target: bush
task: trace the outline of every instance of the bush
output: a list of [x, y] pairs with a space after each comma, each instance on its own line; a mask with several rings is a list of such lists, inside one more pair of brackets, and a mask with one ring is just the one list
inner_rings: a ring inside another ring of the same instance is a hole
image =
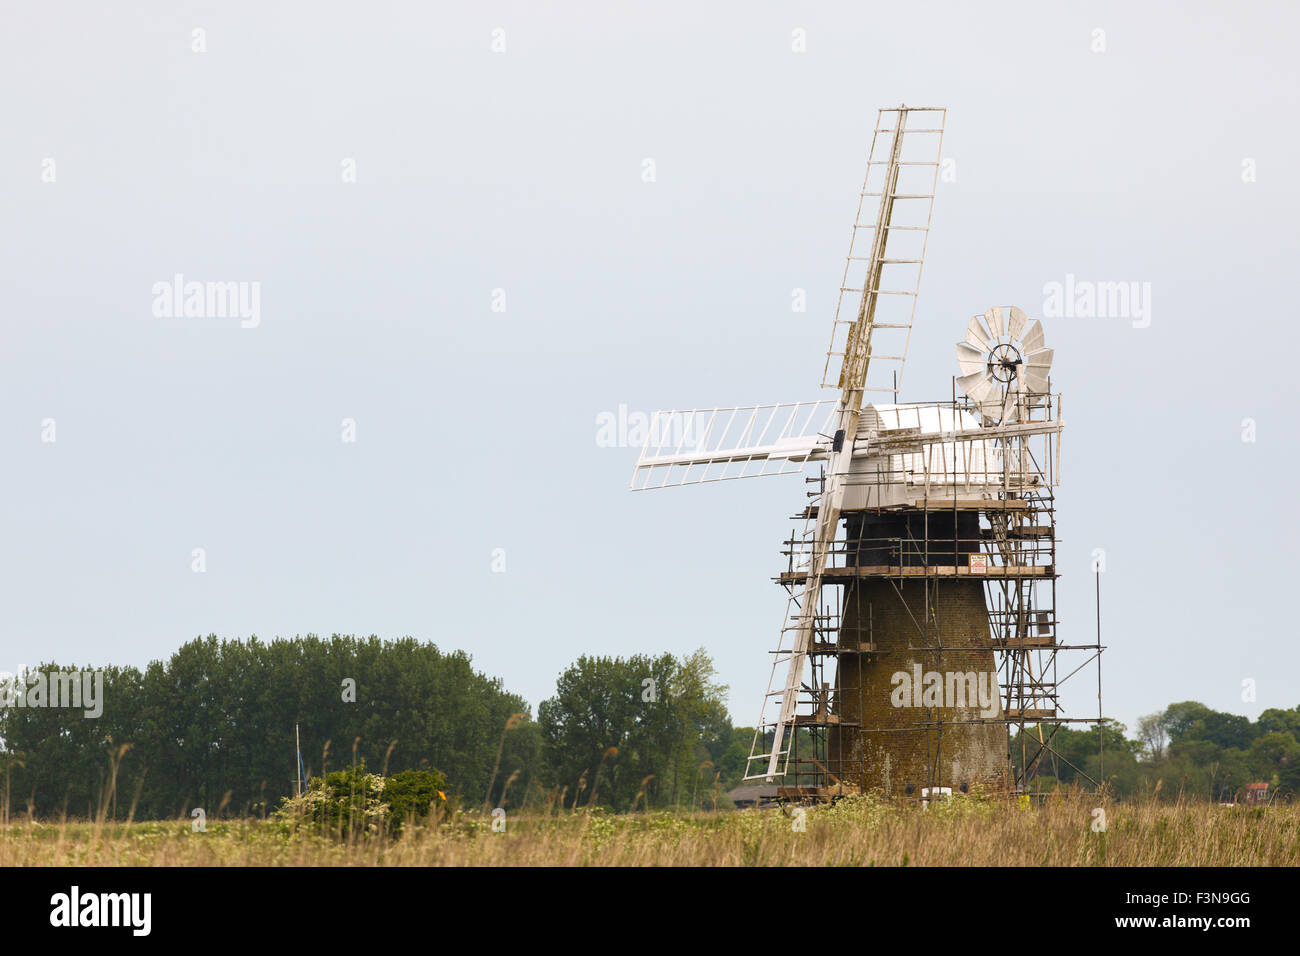
[[363, 761], [349, 769], [310, 779], [307, 791], [298, 797], [285, 798], [275, 817], [286, 824], [306, 824], [319, 833], [346, 838], [354, 834], [375, 835], [385, 832], [397, 835], [406, 819], [425, 820], [432, 805], [445, 805], [447, 800], [444, 790], [447, 784], [443, 775], [436, 771], [404, 771], [387, 778], [367, 772]]
[[433, 806], [445, 807], [448, 803], [445, 791], [447, 784], [443, 775], [437, 771], [417, 770], [406, 770], [388, 777], [383, 785], [383, 799], [388, 807], [388, 824], [390, 831], [395, 834], [399, 833], [404, 822], [409, 819], [421, 821], [427, 818]]
[[386, 816], [386, 806], [382, 797], [385, 781], [382, 776], [366, 773], [363, 761], [348, 769], [328, 774], [325, 778], [311, 778], [304, 799], [304, 811], [307, 818], [322, 831], [345, 837], [357, 832], [367, 833], [379, 830]]

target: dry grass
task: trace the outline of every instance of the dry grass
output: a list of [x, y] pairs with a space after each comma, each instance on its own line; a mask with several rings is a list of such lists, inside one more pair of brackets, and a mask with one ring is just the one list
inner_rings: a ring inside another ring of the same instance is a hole
[[430, 828], [412, 829], [400, 839], [330, 840], [260, 820], [209, 823], [205, 833], [192, 832], [189, 821], [123, 824], [21, 822], [0, 827], [0, 865], [159, 865], [166, 866], [333, 865], [508, 866], [512, 865], [611, 866], [863, 865], [1126, 866], [1295, 866], [1300, 863], [1300, 805], [1247, 808], [1198, 803], [1162, 804], [1154, 801], [1105, 805], [1106, 832], [1092, 831], [1096, 798], [1067, 794], [1035, 808], [968, 797], [928, 810], [895, 806], [866, 797], [806, 811], [806, 831], [795, 832], [792, 819], [775, 810], [696, 814], [644, 813], [619, 816], [584, 812], [510, 817], [506, 834], [492, 832], [488, 817], [463, 813]]

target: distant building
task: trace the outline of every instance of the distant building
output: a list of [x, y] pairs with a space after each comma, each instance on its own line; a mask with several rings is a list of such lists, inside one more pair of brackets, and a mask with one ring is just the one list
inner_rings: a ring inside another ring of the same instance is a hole
[[739, 786], [726, 794], [738, 808], [773, 806], [777, 793], [777, 787], [751, 784]]
[[1243, 789], [1242, 803], [1246, 805], [1266, 805], [1269, 801], [1269, 784], [1265, 782], [1246, 783]]

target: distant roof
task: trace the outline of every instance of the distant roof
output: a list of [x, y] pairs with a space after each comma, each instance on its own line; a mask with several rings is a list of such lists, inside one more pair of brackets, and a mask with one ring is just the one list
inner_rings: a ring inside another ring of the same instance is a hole
[[727, 796], [735, 802], [775, 798], [777, 794], [777, 787], [773, 785], [750, 784], [739, 786], [728, 792]]

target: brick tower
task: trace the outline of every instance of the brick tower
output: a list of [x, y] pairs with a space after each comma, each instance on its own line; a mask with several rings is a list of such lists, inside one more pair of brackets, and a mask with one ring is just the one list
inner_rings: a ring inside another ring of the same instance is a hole
[[975, 578], [903, 577], [907, 573], [969, 566], [970, 555], [980, 553], [978, 512], [859, 512], [846, 514], [847, 565], [863, 574], [845, 584], [834, 691], [828, 710], [838, 720], [827, 728], [827, 771], [854, 790], [879, 790], [888, 796], [911, 795], [929, 787], [947, 787], [956, 792], [1007, 790], [1010, 770], [998, 680], [983, 582]]

